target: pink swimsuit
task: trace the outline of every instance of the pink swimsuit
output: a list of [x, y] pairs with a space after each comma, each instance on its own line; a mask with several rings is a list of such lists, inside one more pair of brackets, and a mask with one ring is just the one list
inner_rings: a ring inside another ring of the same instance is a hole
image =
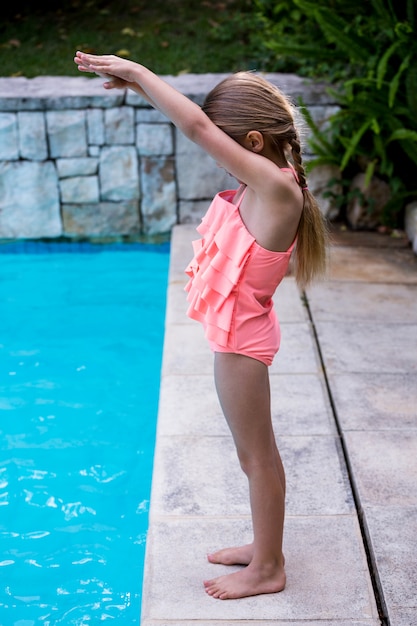
[[197, 230], [203, 238], [193, 242], [194, 257], [185, 271], [190, 278], [185, 288], [188, 293], [187, 299], [190, 304], [187, 313], [189, 317], [202, 323], [211, 348], [214, 352], [225, 352], [241, 354], [259, 360], [269, 366], [279, 348], [280, 342], [280, 327], [273, 307], [272, 296], [287, 271], [295, 241], [286, 252], [274, 252], [261, 247], [247, 229], [240, 216], [239, 208], [244, 192], [237, 206], [232, 203], [236, 190], [228, 190], [216, 195]]

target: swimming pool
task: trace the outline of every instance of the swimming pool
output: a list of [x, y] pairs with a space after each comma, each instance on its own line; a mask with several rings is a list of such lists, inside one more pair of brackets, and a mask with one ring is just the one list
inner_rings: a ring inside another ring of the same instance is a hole
[[23, 248], [0, 245], [0, 548], [0, 625], [5, 626], [80, 626], [106, 621], [126, 625], [139, 625], [143, 563], [145, 549], [162, 352], [169, 244], [95, 246], [87, 244], [32, 244]]

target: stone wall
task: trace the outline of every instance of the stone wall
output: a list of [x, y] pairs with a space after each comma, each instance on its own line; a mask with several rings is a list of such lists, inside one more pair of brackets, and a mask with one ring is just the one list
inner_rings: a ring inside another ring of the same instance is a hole
[[[34, 79], [18, 78], [0, 78], [0, 239], [45, 238], [145, 237], [168, 233], [174, 224], [199, 221], [212, 196], [220, 189], [235, 187], [237, 183], [197, 146], [184, 137], [164, 116], [149, 107], [143, 99], [133, 92], [104, 91], [101, 78], [71, 77], [39, 77]], [[310, 83], [294, 75], [268, 74], [267, 78], [278, 85], [296, 103], [301, 95], [317, 122], [322, 123], [336, 109], [323, 85]], [[200, 105], [206, 94], [224, 75], [187, 75], [164, 79]], [[320, 175], [317, 171], [316, 184], [320, 185]]]

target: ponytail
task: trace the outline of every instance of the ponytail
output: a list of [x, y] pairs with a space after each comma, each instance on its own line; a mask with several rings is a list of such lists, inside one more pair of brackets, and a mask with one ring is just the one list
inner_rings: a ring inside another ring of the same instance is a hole
[[304, 204], [297, 232], [297, 242], [295, 250], [295, 276], [297, 283], [300, 287], [306, 287], [315, 279], [325, 275], [327, 267], [328, 229], [324, 218], [317, 202], [307, 187], [305, 171], [302, 163], [300, 143], [297, 136], [290, 139], [293, 163], [304, 198]]

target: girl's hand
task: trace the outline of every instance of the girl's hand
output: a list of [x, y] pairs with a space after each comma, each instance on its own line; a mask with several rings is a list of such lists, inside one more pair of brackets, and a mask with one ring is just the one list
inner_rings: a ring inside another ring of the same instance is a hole
[[109, 80], [103, 85], [106, 89], [119, 88], [132, 88], [135, 84], [135, 71], [138, 67], [137, 63], [112, 55], [106, 55], [100, 56], [88, 54], [78, 51], [73, 61], [77, 64], [79, 71], [95, 73], [100, 76]]

